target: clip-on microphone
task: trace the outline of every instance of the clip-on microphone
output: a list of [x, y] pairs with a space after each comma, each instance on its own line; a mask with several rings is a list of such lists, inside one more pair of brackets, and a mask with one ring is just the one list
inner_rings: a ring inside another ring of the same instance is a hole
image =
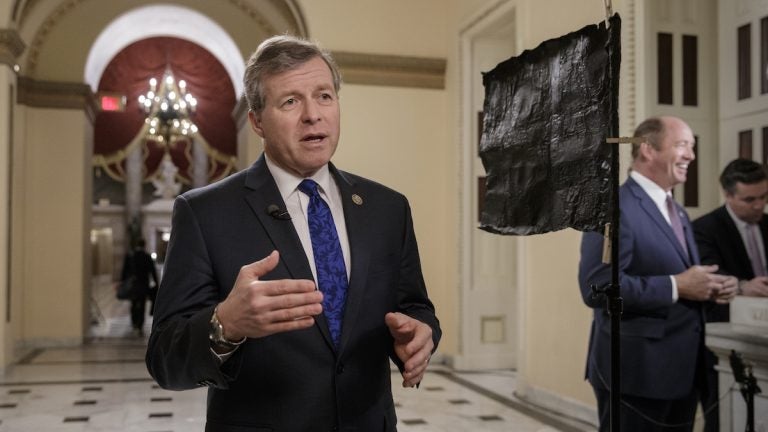
[[291, 217], [287, 210], [281, 210], [280, 207], [275, 204], [271, 204], [266, 208], [266, 212], [272, 217], [279, 220], [291, 220]]

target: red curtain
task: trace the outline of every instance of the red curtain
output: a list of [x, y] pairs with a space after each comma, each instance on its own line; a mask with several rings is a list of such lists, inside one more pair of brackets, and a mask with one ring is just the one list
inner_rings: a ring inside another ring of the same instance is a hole
[[[187, 90], [199, 101], [192, 119], [207, 142], [219, 155], [218, 159], [209, 155], [209, 178], [215, 179], [226, 176], [233, 167], [222, 161], [236, 156], [236, 125], [231, 115], [237, 100], [232, 83], [225, 69], [213, 55], [198, 45], [182, 39], [169, 37], [153, 37], [136, 42], [126, 47], [111, 60], [101, 78], [98, 90], [122, 93], [128, 98], [124, 112], [100, 112], [96, 117], [94, 135], [94, 154], [105, 158], [110, 166], [104, 166], [110, 174], [122, 179], [124, 164], [119, 152], [131, 142], [143, 125], [145, 114], [138, 102], [138, 97], [149, 89], [149, 78], [161, 80], [165, 71], [169, 67], [177, 80], [186, 80]], [[189, 142], [178, 142], [169, 151], [183, 181], [191, 182], [191, 147]], [[145, 179], [156, 172], [163, 154], [162, 147], [151, 142], [143, 146]]]

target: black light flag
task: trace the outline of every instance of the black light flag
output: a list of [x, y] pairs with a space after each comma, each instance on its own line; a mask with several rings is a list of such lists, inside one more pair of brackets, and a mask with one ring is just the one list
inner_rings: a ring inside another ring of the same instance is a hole
[[583, 231], [599, 231], [609, 221], [612, 184], [611, 145], [606, 144], [606, 137], [618, 137], [618, 97], [620, 50], [620, 17], [615, 13], [607, 30], [604, 23], [587, 26], [576, 32], [544, 42], [533, 50], [528, 50], [499, 64], [492, 71], [482, 74], [485, 93], [483, 130], [480, 148], [480, 155], [487, 174], [486, 192], [480, 228], [490, 232], [508, 235], [525, 235], [545, 233], [570, 227]]

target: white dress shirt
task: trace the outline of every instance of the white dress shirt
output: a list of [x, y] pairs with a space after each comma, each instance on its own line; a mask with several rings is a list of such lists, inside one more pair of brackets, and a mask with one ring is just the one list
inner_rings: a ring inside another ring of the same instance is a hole
[[[645, 176], [632, 169], [629, 176], [638, 183], [642, 189], [646, 192], [657, 207], [667, 222], [670, 223], [670, 219], [666, 204], [666, 198], [671, 194], [660, 187], [660, 186]], [[672, 294], [673, 302], [677, 302], [679, 295], [676, 281], [673, 275], [669, 275], [672, 282]]]
[[[265, 155], [266, 165], [275, 181], [285, 204], [309, 262], [315, 281], [317, 280], [316, 268], [308, 224], [307, 213], [309, 202], [309, 197], [297, 189], [303, 179], [283, 169], [273, 162]], [[333, 217], [345, 262], [347, 277], [349, 279], [351, 264], [349, 244], [344, 215], [341, 195], [338, 186], [332, 178], [327, 163], [311, 177], [319, 186], [320, 195], [328, 205]]]
[[[265, 154], [266, 164], [276, 183], [300, 240], [310, 265], [314, 280], [317, 280], [316, 268], [307, 217], [307, 210], [309, 202], [309, 197], [297, 189], [303, 179], [296, 176], [282, 169], [269, 159]], [[331, 210], [344, 257], [348, 280], [350, 273], [350, 251], [340, 191], [330, 174], [327, 164], [311, 177], [319, 186], [319, 193], [329, 206]], [[237, 347], [231, 351], [220, 355], [212, 347], [211, 352], [222, 364], [234, 354]]]

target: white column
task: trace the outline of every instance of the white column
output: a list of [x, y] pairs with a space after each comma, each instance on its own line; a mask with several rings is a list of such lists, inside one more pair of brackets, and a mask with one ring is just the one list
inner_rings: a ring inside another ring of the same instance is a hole
[[203, 145], [199, 140], [192, 138], [191, 140], [193, 148], [192, 151], [193, 156], [192, 179], [192, 187], [196, 188], [204, 186], [208, 184], [208, 156]]
[[140, 217], [142, 201], [142, 172], [143, 168], [142, 153], [142, 146], [138, 145], [133, 147], [129, 152], [126, 158], [125, 184], [126, 192], [125, 200], [126, 222], [129, 223], [136, 217]]

